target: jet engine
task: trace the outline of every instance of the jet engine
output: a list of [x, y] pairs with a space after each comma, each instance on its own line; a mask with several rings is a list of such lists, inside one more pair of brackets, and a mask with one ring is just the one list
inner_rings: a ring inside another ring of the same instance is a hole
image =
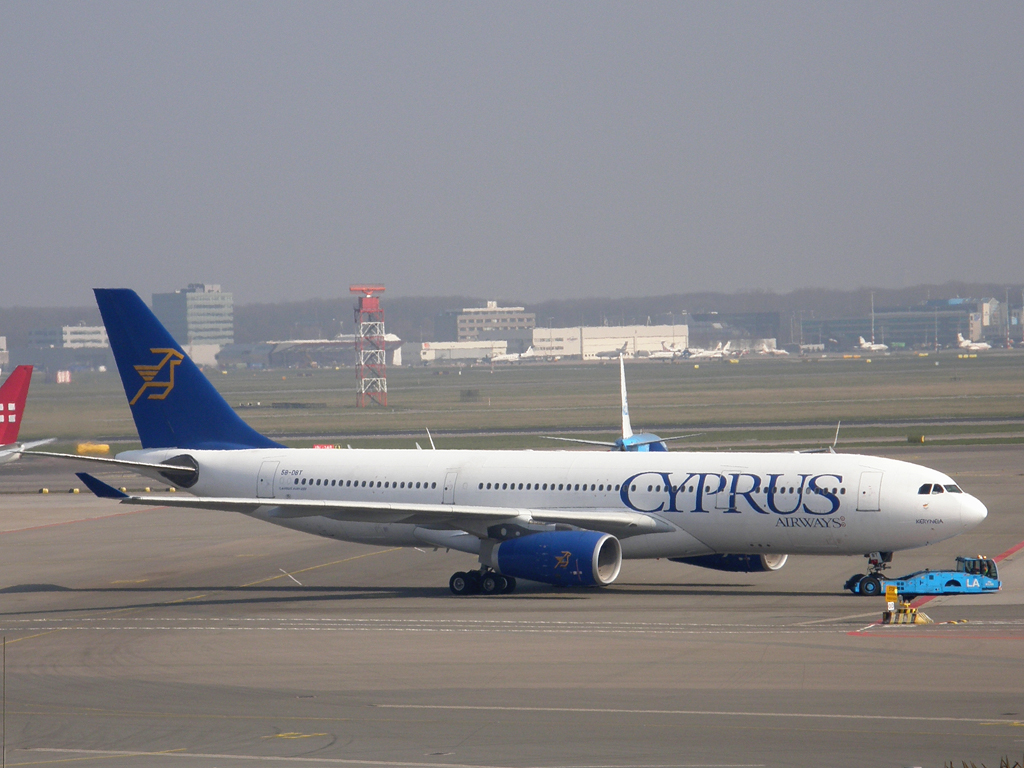
[[777, 571], [784, 566], [788, 558], [787, 554], [754, 555], [736, 554], [716, 554], [700, 556], [677, 558], [669, 558], [675, 562], [679, 562], [715, 570], [731, 572], [754, 572]]
[[492, 548], [489, 565], [500, 574], [560, 586], [606, 586], [615, 581], [621, 569], [622, 551], [618, 539], [608, 534], [590, 531], [553, 531], [537, 533], [501, 542]]

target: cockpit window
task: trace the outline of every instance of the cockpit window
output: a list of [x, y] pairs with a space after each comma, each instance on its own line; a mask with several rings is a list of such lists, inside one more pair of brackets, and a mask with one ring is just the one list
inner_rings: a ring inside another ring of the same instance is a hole
[[952, 493], [964, 493], [957, 485], [945, 485], [945, 491]]
[[942, 494], [944, 491], [942, 485], [938, 484], [934, 484], [931, 492], [933, 495], [938, 494]]
[[924, 484], [919, 488], [918, 495], [925, 495], [930, 494], [931, 490], [931, 484]]

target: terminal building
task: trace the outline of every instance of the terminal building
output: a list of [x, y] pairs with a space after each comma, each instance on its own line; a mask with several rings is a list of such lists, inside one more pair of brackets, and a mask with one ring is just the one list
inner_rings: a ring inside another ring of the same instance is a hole
[[52, 348], [77, 349], [88, 348], [109, 348], [109, 342], [105, 326], [100, 326], [73, 325], [54, 329], [38, 329], [30, 330], [28, 334], [28, 342], [29, 346], [37, 349]]
[[487, 301], [485, 307], [473, 307], [447, 311], [439, 315], [435, 320], [435, 336], [438, 342], [470, 342], [490, 340], [502, 340], [507, 342], [507, 351], [512, 353], [525, 351], [532, 341], [531, 334], [536, 325], [535, 313], [527, 312], [524, 307], [499, 307], [496, 301]]
[[58, 328], [44, 328], [30, 330], [27, 335], [27, 347], [19, 350], [16, 356], [18, 364], [30, 364], [48, 372], [60, 370], [92, 370], [111, 365], [113, 360], [105, 327], [80, 324], [63, 326]]
[[216, 365], [215, 357], [221, 348], [234, 343], [233, 294], [221, 291], [220, 285], [193, 283], [186, 288], [169, 293], [156, 293], [152, 295], [153, 312], [176, 341], [199, 364]]
[[688, 326], [684, 325], [635, 325], [631, 326], [578, 326], [562, 328], [534, 328], [532, 335], [532, 346], [537, 356], [551, 358], [573, 358], [585, 360], [614, 359], [621, 353], [625, 358], [641, 357], [670, 348], [682, 350], [689, 346]]
[[732, 349], [744, 350], [755, 349], [763, 342], [771, 348], [775, 347], [780, 334], [780, 314], [776, 312], [700, 312], [687, 315], [688, 326], [691, 343], [694, 347], [711, 349], [720, 343], [732, 342]]
[[[354, 334], [341, 334], [331, 339], [300, 339], [256, 342], [226, 345], [216, 354], [217, 365], [222, 368], [247, 368], [256, 369], [279, 368], [332, 368], [346, 366], [350, 367], [356, 364], [356, 339]], [[386, 333], [384, 337], [386, 354], [386, 364], [390, 366], [402, 365], [402, 339], [394, 333]]]
[[507, 354], [509, 344], [504, 340], [470, 340], [472, 341], [424, 342], [420, 345], [419, 355], [420, 361], [425, 364], [440, 362], [458, 362], [469, 363], [481, 361], [497, 355]]
[[993, 298], [981, 299], [956, 298], [926, 301], [914, 306], [878, 309], [870, 316], [821, 320], [817, 319], [803, 319], [799, 324], [799, 344], [823, 345], [827, 349], [846, 349], [858, 347], [860, 337], [886, 344], [892, 348], [915, 349], [932, 349], [957, 346], [957, 334], [973, 341], [987, 340], [994, 345], [1005, 339], [1013, 324], [1013, 313], [1007, 313], [1005, 303]]

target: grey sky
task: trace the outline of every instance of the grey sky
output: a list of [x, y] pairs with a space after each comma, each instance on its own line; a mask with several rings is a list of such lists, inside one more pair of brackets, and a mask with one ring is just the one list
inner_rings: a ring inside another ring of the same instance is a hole
[[892, 286], [959, 279], [1021, 282], [1024, 274], [1024, 3], [630, 3], [43, 3], [5, 1], [0, 7], [0, 305], [90, 304], [93, 285], [134, 287], [145, 295], [196, 281], [221, 282], [241, 303], [342, 295], [351, 281], [384, 280], [391, 294], [462, 294], [523, 299], [760, 288]]

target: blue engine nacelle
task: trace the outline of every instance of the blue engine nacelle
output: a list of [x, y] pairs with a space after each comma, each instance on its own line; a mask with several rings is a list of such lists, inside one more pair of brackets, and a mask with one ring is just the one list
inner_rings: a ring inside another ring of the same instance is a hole
[[555, 531], [537, 533], [501, 542], [491, 552], [489, 565], [500, 574], [560, 586], [604, 586], [613, 583], [621, 570], [622, 554], [619, 540], [608, 534], [590, 531]]
[[788, 559], [788, 555], [755, 555], [733, 554], [716, 554], [700, 556], [677, 558], [669, 558], [675, 562], [679, 562], [715, 570], [730, 572], [754, 572], [775, 571], [781, 569]]

